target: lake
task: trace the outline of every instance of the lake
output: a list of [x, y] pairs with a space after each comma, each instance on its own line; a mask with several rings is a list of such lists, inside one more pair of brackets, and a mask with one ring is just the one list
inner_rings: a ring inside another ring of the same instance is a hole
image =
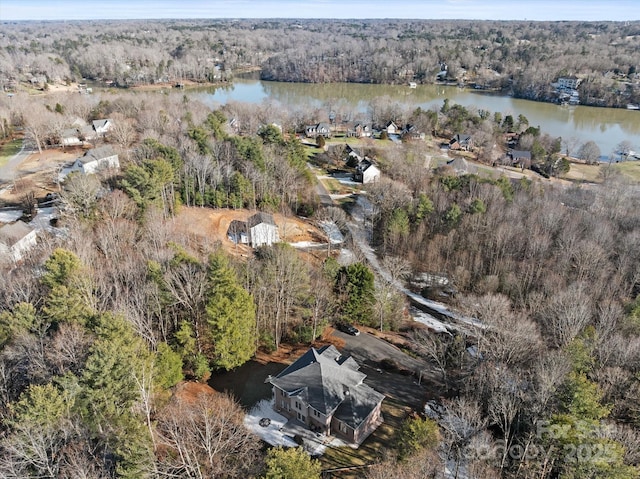
[[205, 102], [213, 106], [233, 101], [252, 103], [261, 103], [266, 100], [278, 102], [286, 106], [310, 105], [317, 107], [341, 101], [354, 110], [365, 112], [371, 99], [378, 97], [387, 97], [394, 101], [415, 108], [429, 109], [433, 107], [441, 108], [445, 98], [467, 107], [475, 107], [493, 112], [500, 111], [504, 116], [511, 114], [517, 122], [518, 115], [522, 114], [528, 119], [531, 126], [540, 126], [542, 131], [554, 137], [576, 138], [578, 146], [591, 139], [597, 143], [603, 155], [609, 155], [621, 141], [630, 141], [633, 150], [640, 150], [640, 111], [582, 106], [567, 106], [531, 101], [450, 86], [434, 85], [418, 85], [415, 89], [408, 86], [346, 83], [324, 84], [273, 82], [250, 79], [237, 79], [228, 86], [201, 90], [194, 94], [201, 95]]

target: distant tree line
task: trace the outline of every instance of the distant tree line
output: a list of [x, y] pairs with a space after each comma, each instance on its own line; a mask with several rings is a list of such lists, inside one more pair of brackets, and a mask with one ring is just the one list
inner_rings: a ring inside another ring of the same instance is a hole
[[228, 80], [234, 73], [257, 68], [264, 79], [301, 82], [434, 83], [437, 79], [508, 92], [517, 97], [547, 101], [554, 98], [550, 84], [562, 76], [580, 75], [584, 80], [580, 88], [582, 104], [623, 107], [628, 103], [640, 103], [636, 53], [640, 36], [640, 24], [636, 22], [588, 22], [365, 20], [155, 20], [150, 21], [48, 22], [5, 22], [0, 40], [0, 79], [5, 87], [21, 79], [44, 87], [47, 82], [88, 79], [100, 79], [121, 86], [190, 80], [198, 82], [214, 82]]

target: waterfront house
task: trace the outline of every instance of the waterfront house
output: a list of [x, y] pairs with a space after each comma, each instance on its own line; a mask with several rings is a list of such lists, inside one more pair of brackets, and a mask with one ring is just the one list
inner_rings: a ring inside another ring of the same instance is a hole
[[515, 166], [519, 166], [523, 168], [531, 168], [531, 159], [532, 159], [530, 151], [518, 150], [510, 150], [507, 154], [510, 159], [511, 159], [510, 163]]
[[581, 80], [575, 76], [568, 77], [562, 77], [558, 78], [557, 84], [559, 89], [566, 90], [575, 90], [580, 84]]
[[394, 135], [399, 133], [400, 132], [400, 128], [392, 121], [390, 121], [386, 124], [385, 128], [387, 132], [388, 135]]
[[406, 124], [401, 133], [402, 138], [406, 140], [425, 140], [425, 133], [419, 130], [415, 125], [411, 124]]

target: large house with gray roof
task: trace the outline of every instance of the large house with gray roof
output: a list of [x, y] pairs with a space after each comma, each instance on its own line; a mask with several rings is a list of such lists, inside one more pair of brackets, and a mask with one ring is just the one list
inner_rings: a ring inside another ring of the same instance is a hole
[[366, 375], [359, 371], [359, 366], [351, 356], [343, 356], [332, 344], [319, 349], [311, 348], [305, 354], [275, 377], [270, 379], [274, 393], [274, 409], [285, 417], [299, 421], [313, 431], [340, 437], [352, 443], [361, 444], [383, 421], [380, 407], [385, 396], [363, 383]]
[[85, 175], [94, 174], [106, 169], [119, 169], [120, 167], [118, 156], [110, 145], [106, 145], [101, 147], [95, 148], [87, 151], [83, 156], [76, 159], [70, 169], [69, 173], [77, 171]]

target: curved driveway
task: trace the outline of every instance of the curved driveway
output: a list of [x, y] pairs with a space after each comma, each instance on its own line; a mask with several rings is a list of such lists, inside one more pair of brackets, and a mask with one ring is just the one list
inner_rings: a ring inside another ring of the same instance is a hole
[[15, 179], [17, 170], [20, 165], [27, 157], [34, 152], [30, 149], [26, 148], [26, 144], [23, 140], [22, 146], [19, 152], [9, 159], [5, 164], [0, 166], [0, 184], [5, 183], [11, 182]]

